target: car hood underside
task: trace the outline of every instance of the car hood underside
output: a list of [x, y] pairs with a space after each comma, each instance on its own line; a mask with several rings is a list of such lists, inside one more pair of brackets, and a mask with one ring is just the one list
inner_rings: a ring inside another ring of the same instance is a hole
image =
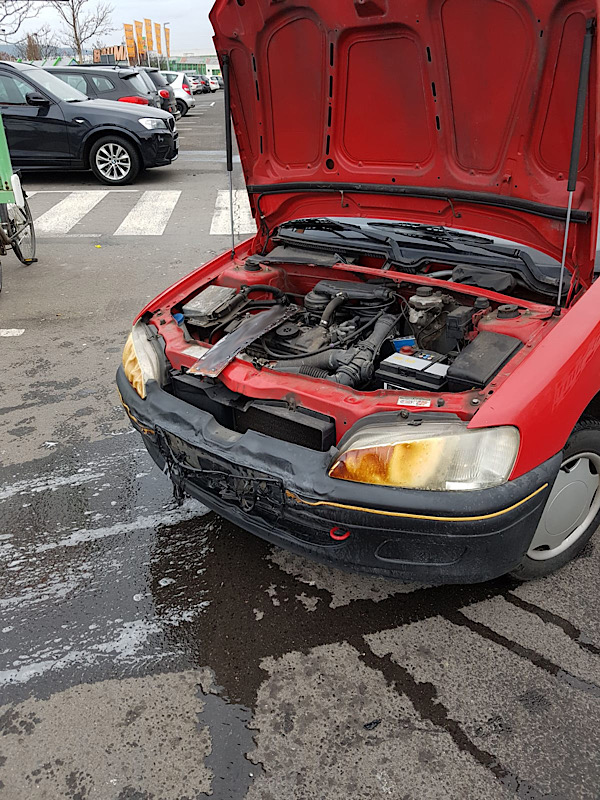
[[[289, 219], [312, 216], [378, 217], [457, 227], [516, 241], [561, 259], [568, 197], [567, 186], [584, 39], [597, 13], [596, 0], [380, 0], [217, 0], [211, 15], [220, 62], [229, 64], [233, 119], [252, 207], [262, 233]], [[598, 171], [596, 148], [597, 47], [594, 35], [581, 147], [566, 262], [585, 286], [592, 282], [598, 220]]]

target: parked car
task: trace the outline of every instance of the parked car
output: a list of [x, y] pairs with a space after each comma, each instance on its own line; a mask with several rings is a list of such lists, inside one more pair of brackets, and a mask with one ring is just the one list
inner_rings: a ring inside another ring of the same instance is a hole
[[139, 67], [140, 72], [146, 75], [152, 82], [161, 100], [161, 107], [166, 111], [176, 116], [181, 116], [177, 108], [175, 93], [173, 89], [168, 83], [158, 68], [148, 67]]
[[220, 89], [224, 89], [224, 81], [222, 76], [218, 74], [217, 79], [219, 86]]
[[73, 65], [74, 66], [46, 67], [47, 71], [58, 77], [70, 86], [91, 99], [113, 100], [141, 105], [148, 105], [155, 108], [162, 106], [154, 83], [150, 88], [137, 68], [100, 67]]
[[[142, 169], [170, 164], [178, 155], [178, 136], [173, 116], [144, 102], [135, 104], [101, 99], [92, 99], [54, 74], [38, 67], [22, 63], [0, 62], [0, 110], [7, 136], [13, 166], [25, 170], [92, 170], [98, 179], [107, 184], [120, 185], [133, 182]], [[94, 73], [99, 79], [104, 76], [98, 71]], [[74, 72], [68, 77], [77, 78], [78, 74]]]
[[173, 89], [175, 95], [177, 108], [183, 117], [186, 115], [190, 108], [194, 108], [196, 104], [192, 91], [191, 85], [185, 73], [181, 72], [164, 71], [160, 73], [165, 77], [167, 82]]
[[211, 86], [208, 77], [205, 75], [200, 75], [199, 77], [201, 88], [202, 93], [211, 93]]
[[[217, 0], [211, 13], [217, 52], [235, 51], [233, 118], [258, 234], [191, 272], [148, 304], [136, 318], [117, 378], [125, 409], [153, 457], [177, 488], [248, 531], [296, 553], [334, 565], [425, 583], [487, 581], [509, 572], [518, 581], [548, 575], [580, 554], [600, 524], [600, 281], [594, 275], [600, 193], [595, 0], [577, 4], [578, 25], [564, 0], [504, 0], [503, 4], [485, 3], [481, 15], [461, 15], [460, 7], [443, 14], [427, 0], [402, 3], [370, 3], [382, 16], [367, 20], [347, 0], [309, 0], [294, 6], [294, 19], [278, 48], [259, 46], [282, 36], [281, 4], [239, 3], [234, 30], [229, 0]], [[564, 264], [566, 281], [542, 268], [549, 257]], [[332, 88], [337, 107], [330, 136], [325, 114]], [[510, 43], [510, 59], [501, 57], [498, 42]], [[260, 99], [254, 91], [254, 72], [261, 76]], [[492, 237], [512, 242], [500, 248]]]
[[185, 73], [187, 79], [194, 94], [198, 93], [203, 91], [203, 85], [201, 79], [199, 75], [194, 73]]
[[217, 91], [220, 87], [218, 80], [215, 76], [207, 76], [211, 92]]

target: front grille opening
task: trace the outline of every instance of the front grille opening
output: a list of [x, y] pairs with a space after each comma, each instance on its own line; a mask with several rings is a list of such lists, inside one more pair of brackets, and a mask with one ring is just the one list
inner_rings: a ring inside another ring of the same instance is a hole
[[301, 407], [293, 408], [283, 401], [273, 401], [257, 400], [232, 392], [221, 384], [195, 376], [181, 373], [172, 374], [172, 386], [174, 396], [212, 415], [221, 426], [241, 434], [252, 431], [315, 451], [326, 452], [337, 442], [334, 418]]

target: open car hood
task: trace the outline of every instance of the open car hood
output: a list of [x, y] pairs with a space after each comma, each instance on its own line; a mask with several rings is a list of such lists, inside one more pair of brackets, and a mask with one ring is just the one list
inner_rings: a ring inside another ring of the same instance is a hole
[[[232, 114], [251, 205], [262, 232], [290, 219], [314, 216], [375, 217], [457, 227], [529, 245], [561, 260], [568, 198], [567, 185], [585, 29], [597, 15], [598, 0], [356, 0], [216, 0], [211, 15], [220, 62], [229, 61]], [[586, 287], [593, 277], [598, 219], [597, 92], [598, 52], [594, 34], [581, 148], [566, 263]]]

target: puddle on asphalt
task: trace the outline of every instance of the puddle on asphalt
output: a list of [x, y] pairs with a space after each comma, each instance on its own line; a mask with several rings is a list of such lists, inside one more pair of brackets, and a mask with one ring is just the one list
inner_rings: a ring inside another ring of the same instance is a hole
[[85, 681], [209, 666], [228, 701], [250, 709], [265, 675], [259, 664], [263, 658], [332, 642], [349, 635], [373, 632], [432, 614], [449, 605], [457, 607], [505, 589], [502, 581], [482, 587], [426, 588], [371, 580], [321, 568], [282, 552], [217, 517], [194, 500], [175, 507], [168, 479], [154, 466], [136, 436], [125, 443], [108, 440], [68, 452], [54, 453], [22, 467], [0, 470], [0, 514], [4, 522], [0, 544], [0, 691], [6, 700], [19, 700], [33, 692], [42, 697]]

